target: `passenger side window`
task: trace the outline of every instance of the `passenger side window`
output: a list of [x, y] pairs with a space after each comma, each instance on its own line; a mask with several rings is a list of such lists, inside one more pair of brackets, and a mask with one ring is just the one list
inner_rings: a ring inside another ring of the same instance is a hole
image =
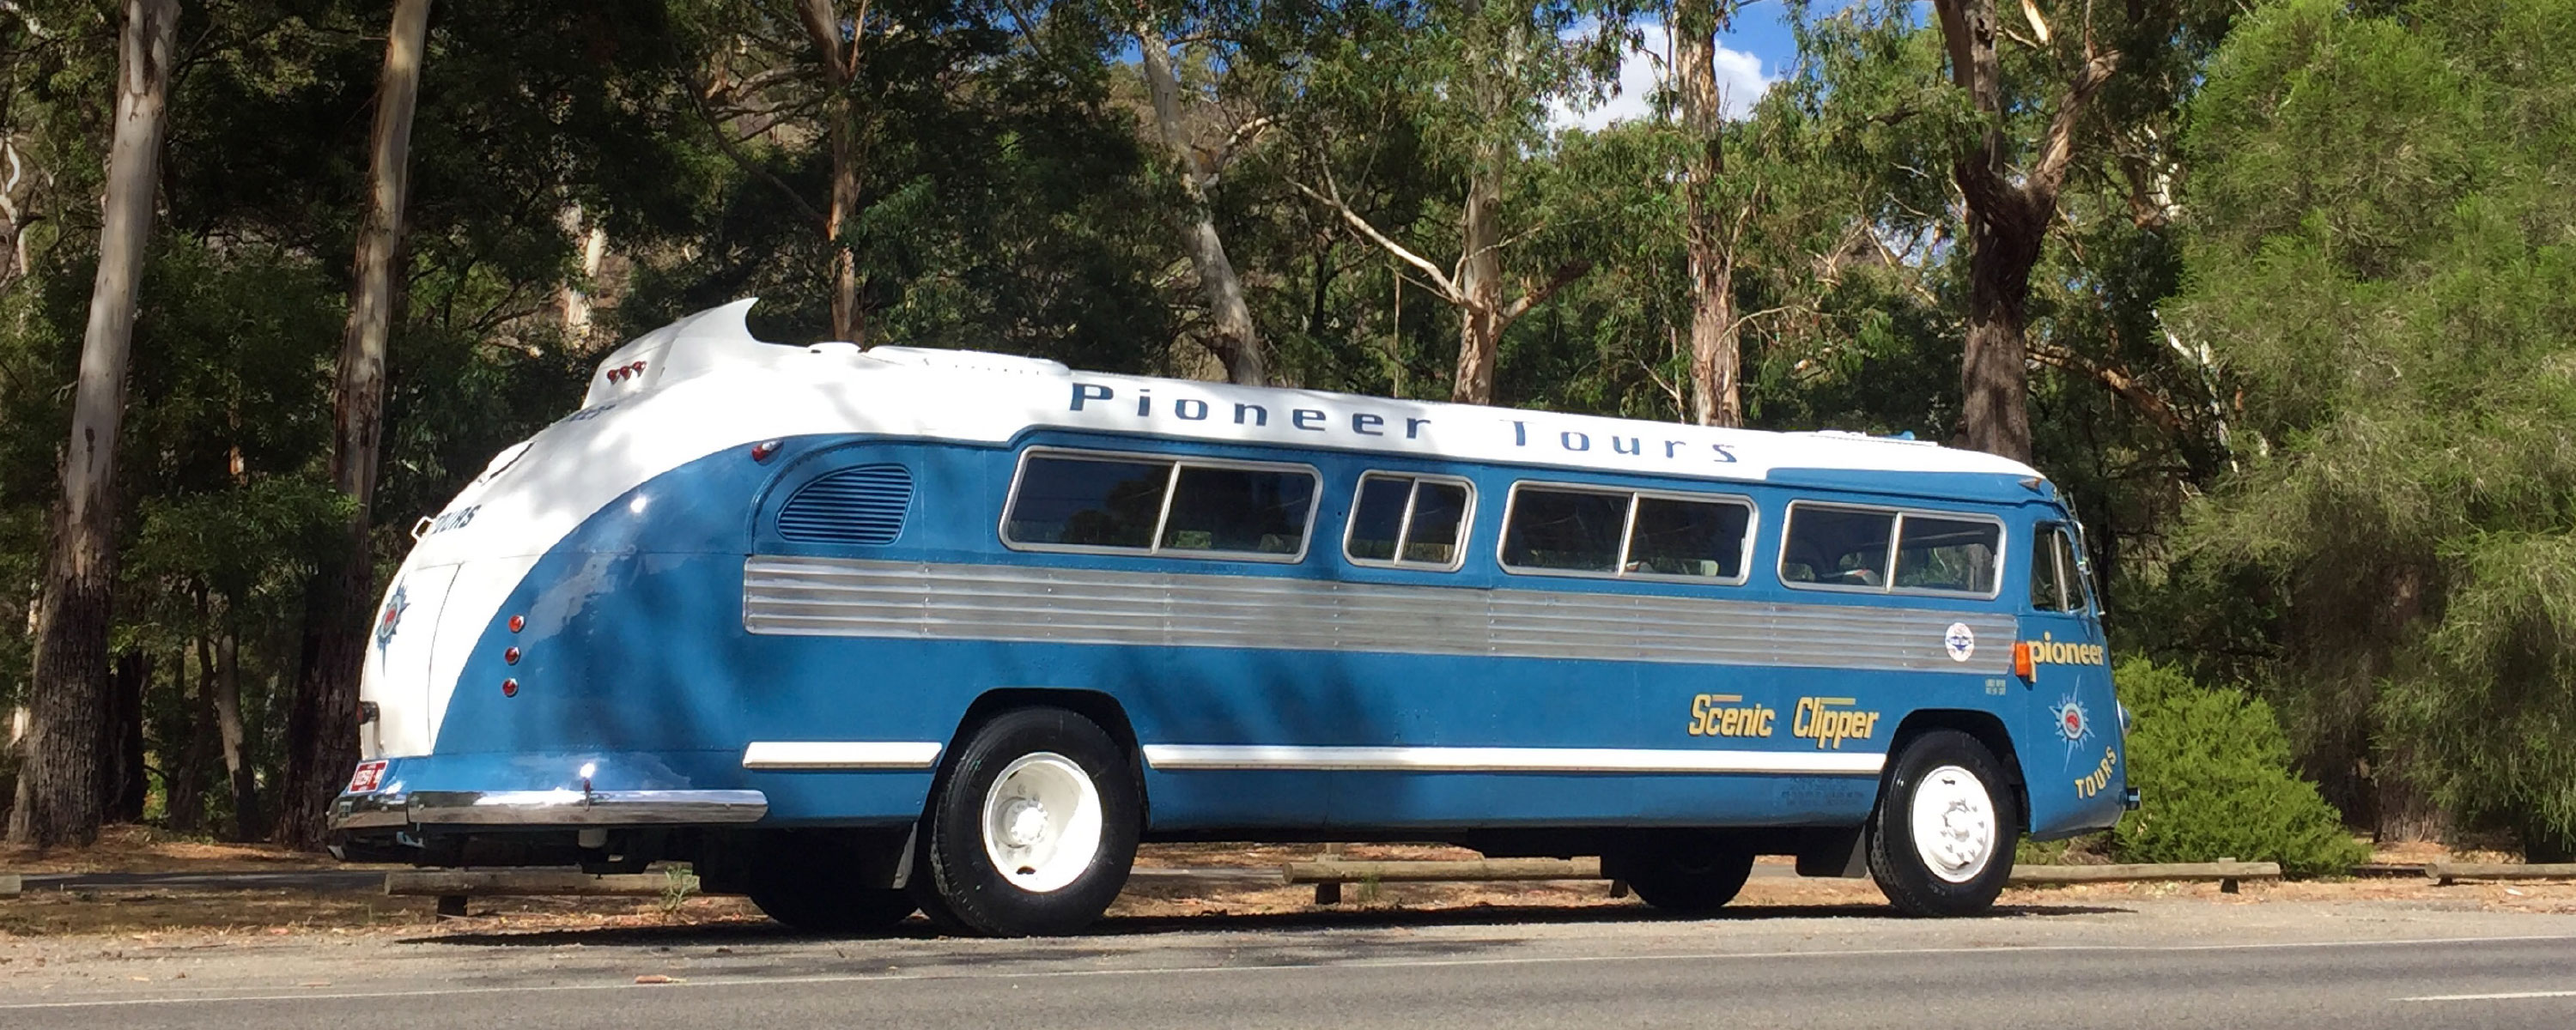
[[1372, 472], [1363, 476], [1357, 489], [1346, 545], [1346, 555], [1356, 562], [1455, 568], [1458, 564], [1472, 494], [1465, 482]]
[[2002, 527], [1988, 521], [1955, 519], [1909, 513], [1901, 516], [1900, 537], [1893, 586], [1906, 589], [1933, 590], [1984, 595], [1994, 593]]
[[1778, 570], [1783, 583], [1880, 590], [1901, 590], [1990, 595], [1996, 590], [2002, 529], [1996, 521], [1931, 513], [1792, 503]]
[[1314, 498], [1315, 478], [1307, 473], [1281, 470], [1227, 467], [1196, 467], [1185, 464], [1180, 468], [1159, 546], [1167, 550], [1234, 552], [1270, 555], [1293, 555], [1303, 550], [1306, 520]]
[[1637, 500], [1625, 572], [1734, 580], [1742, 577], [1745, 544], [1752, 511], [1748, 505], [1641, 495]]
[[1502, 563], [1508, 567], [1547, 571], [1575, 571], [1615, 573], [1619, 566], [1630, 494], [1523, 487], [1516, 490], [1502, 548]]
[[1006, 518], [1005, 537], [1011, 543], [1081, 547], [1148, 548], [1153, 542], [1174, 464], [1168, 461], [1131, 460], [1054, 454], [1032, 455], [1025, 462]]
[[1501, 562], [1514, 571], [1573, 572], [1741, 581], [1753, 507], [1745, 501], [1523, 485], [1517, 488], [1505, 532]]
[[1896, 517], [1895, 512], [1792, 504], [1784, 538], [1779, 572], [1784, 582], [1883, 589], [1886, 583], [1888, 548]]
[[1292, 560], [1304, 551], [1318, 481], [1311, 469], [1045, 452], [1032, 452], [1025, 457], [1004, 518], [1003, 538], [1010, 545], [1040, 549], [1111, 549]]

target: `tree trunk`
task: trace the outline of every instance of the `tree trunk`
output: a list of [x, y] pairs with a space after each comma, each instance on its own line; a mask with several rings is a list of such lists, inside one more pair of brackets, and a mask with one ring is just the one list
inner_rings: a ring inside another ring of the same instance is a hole
[[225, 628], [216, 648], [216, 664], [210, 684], [220, 737], [223, 760], [229, 780], [234, 814], [233, 839], [243, 841], [259, 839], [265, 826], [254, 773], [246, 752], [246, 736], [241, 712], [237, 627], [230, 626], [231, 617], [228, 609]]
[[2004, 99], [1996, 40], [1998, 29], [1995, 0], [1935, 0], [1953, 80], [1989, 120], [1977, 147], [1953, 165], [1965, 204], [1970, 244], [1970, 301], [1962, 364], [1964, 445], [2026, 462], [2033, 456], [2027, 406], [2027, 354], [2024, 325], [2029, 278], [2057, 209], [2058, 194], [2073, 156], [2073, 132], [2091, 100], [2121, 62], [2118, 52], [2096, 52], [2087, 32], [2082, 64], [2076, 69], [2024, 171], [2013, 168], [2014, 153], [2000, 130]]
[[[186, 709], [186, 738], [179, 742], [164, 742], [165, 821], [171, 830], [183, 833], [201, 832], [206, 826], [204, 803], [205, 771], [215, 735], [211, 688], [211, 665], [201, 636], [195, 643], [202, 671], [194, 690], [189, 689], [188, 652], [184, 647], [173, 662], [173, 676], [177, 695]], [[205, 605], [202, 592], [198, 596], [201, 627]]]
[[116, 558], [113, 480], [136, 299], [153, 214], [178, 13], [177, 0], [125, 0], [99, 255], [62, 473], [63, 497], [52, 518], [53, 543], [42, 588], [32, 695], [33, 721], [9, 831], [11, 842], [41, 846], [87, 843], [95, 838], [102, 814], [98, 785], [100, 725], [108, 686], [108, 634]]
[[1982, 202], [1972, 192], [1966, 206], [1971, 238], [1969, 308], [1962, 367], [1963, 410], [1966, 446], [2026, 462], [2032, 458], [2031, 431], [2026, 402], [2028, 377], [2024, 317], [2029, 275], [2038, 258], [2046, 223], [2031, 225], [2013, 216], [2014, 199], [2008, 195], [1991, 196]]
[[365, 628], [374, 602], [370, 534], [372, 491], [377, 477], [387, 346], [402, 298], [399, 288], [408, 182], [408, 148], [425, 46], [430, 0], [396, 0], [371, 135], [371, 184], [369, 208], [357, 242], [350, 312], [337, 369], [332, 460], [334, 483], [352, 502], [336, 554], [325, 557], [308, 590], [300, 676], [287, 724], [287, 765], [278, 829], [280, 842], [311, 847], [323, 842], [329, 805], [356, 761], [356, 686], [365, 651]]
[[1694, 418], [1699, 424], [1732, 427], [1742, 425], [1739, 336], [1732, 294], [1734, 237], [1725, 212], [1720, 210], [1719, 187], [1724, 170], [1724, 114], [1714, 68], [1717, 35], [1732, 17], [1734, 0], [1676, 0], [1671, 16], [1682, 125], [1695, 147], [1686, 183], [1688, 261], [1693, 291], [1691, 330], [1691, 374]]
[[1462, 252], [1457, 283], [1460, 313], [1460, 349], [1451, 398], [1458, 403], [1490, 405], [1494, 402], [1499, 340], [1507, 323], [1503, 315], [1499, 220], [1498, 154], [1485, 154], [1471, 175], [1462, 215]]
[[1149, 23], [1140, 23], [1135, 29], [1140, 45], [1142, 71], [1150, 92], [1160, 136], [1181, 183], [1188, 210], [1177, 218], [1183, 246], [1190, 260], [1208, 310], [1210, 327], [1204, 343], [1225, 367], [1229, 383], [1266, 386], [1267, 376], [1257, 332], [1236, 270], [1212, 221], [1213, 177], [1191, 149], [1181, 113], [1177, 77], [1171, 62], [1169, 41]]
[[131, 648], [115, 656], [110, 683], [108, 718], [103, 721], [102, 756], [100, 790], [104, 820], [115, 823], [136, 823], [142, 819], [149, 791], [144, 749], [144, 707], [151, 666], [149, 653]]
[[857, 67], [859, 34], [863, 33], [868, 10], [865, 0], [849, 23], [850, 39], [844, 42], [842, 21], [831, 0], [800, 0], [800, 18], [817, 52], [829, 94], [824, 105], [831, 162], [830, 202], [824, 229], [827, 244], [833, 248], [832, 331], [836, 340], [865, 344], [865, 329], [854, 250], [842, 235], [848, 220], [855, 216], [860, 200], [857, 102], [852, 90]]

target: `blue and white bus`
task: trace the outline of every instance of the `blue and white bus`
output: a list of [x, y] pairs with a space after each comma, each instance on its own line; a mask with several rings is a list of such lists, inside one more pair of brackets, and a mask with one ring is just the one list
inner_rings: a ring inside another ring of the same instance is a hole
[[388, 589], [363, 673], [362, 762], [334, 813], [342, 853], [436, 865], [694, 863], [708, 891], [745, 893], [783, 923], [833, 931], [892, 925], [917, 909], [955, 931], [1005, 935], [1072, 933], [1098, 917], [1121, 890], [1140, 840], [1442, 840], [1498, 856], [1593, 856], [1650, 904], [1691, 913], [1727, 903], [1759, 854], [1794, 855], [1801, 874], [1873, 877], [1906, 913], [1973, 914], [1998, 896], [2019, 838], [2060, 838], [2112, 825], [2126, 798], [2121, 723], [2075, 522], [2042, 475], [1992, 455], [1848, 434], [1771, 433], [1071, 371], [1056, 362], [978, 352], [763, 344], [747, 332], [747, 300], [654, 331], [605, 359], [580, 409], [503, 453], [433, 518]]

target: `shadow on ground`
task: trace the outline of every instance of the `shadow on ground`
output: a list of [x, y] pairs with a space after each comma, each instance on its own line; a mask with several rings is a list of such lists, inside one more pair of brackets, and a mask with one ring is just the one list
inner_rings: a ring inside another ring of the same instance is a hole
[[[1112, 917], [1102, 919], [1076, 940], [1125, 938], [1179, 933], [1243, 933], [1530, 925], [1727, 923], [1792, 919], [1902, 918], [1885, 905], [1759, 905], [1732, 907], [1708, 916], [1677, 915], [1639, 906], [1486, 906], [1432, 909], [1379, 909], [1282, 913]], [[586, 946], [675, 947], [774, 944], [842, 940], [936, 940], [945, 936], [917, 915], [887, 933], [863, 935], [806, 934], [773, 922], [753, 921], [713, 924], [503, 932], [464, 932], [405, 938], [402, 943], [516, 947]], [[1999, 906], [1981, 920], [2000, 920], [2131, 913], [2132, 909], [2098, 905], [2032, 904]], [[1452, 940], [1441, 946], [1454, 949], [1459, 942]]]

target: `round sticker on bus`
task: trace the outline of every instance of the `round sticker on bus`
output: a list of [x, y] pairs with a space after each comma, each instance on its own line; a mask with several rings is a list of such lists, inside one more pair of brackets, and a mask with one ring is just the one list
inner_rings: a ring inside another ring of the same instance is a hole
[[1948, 627], [1944, 639], [1944, 643], [1949, 655], [1954, 661], [1963, 663], [1970, 660], [1975, 650], [1975, 637], [1970, 627], [1963, 622], [1955, 622]]

